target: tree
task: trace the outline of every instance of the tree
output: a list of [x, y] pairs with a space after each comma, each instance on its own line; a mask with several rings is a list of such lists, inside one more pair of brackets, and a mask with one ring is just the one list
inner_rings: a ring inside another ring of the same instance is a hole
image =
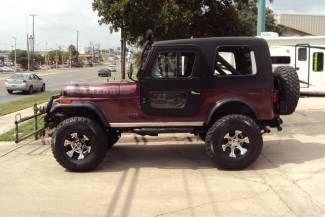
[[[16, 52], [16, 57], [17, 63], [21, 65], [24, 69], [27, 69], [28, 67], [28, 57], [27, 52], [28, 51], [24, 50], [17, 49]], [[9, 54], [9, 59], [13, 62], [14, 62], [15, 56], [15, 51], [11, 51]]]
[[[144, 0], [93, 0], [93, 10], [97, 11], [100, 24], [110, 24], [110, 31], [116, 31], [123, 27], [123, 33], [128, 42], [132, 44], [141, 43], [143, 39], [144, 32], [148, 29], [153, 29], [156, 40], [162, 40], [179, 38], [200, 37], [223, 36], [232, 36], [255, 35], [256, 21], [256, 12], [257, 14], [256, 4], [253, 5], [256, 0], [237, 0], [233, 5], [224, 5], [221, 1], [213, 0], [164, 0], [160, 1]], [[272, 14], [268, 10], [268, 17], [267, 21], [274, 23]], [[245, 10], [253, 10], [248, 12], [248, 17], [246, 17]]]
[[143, 34], [148, 28], [153, 29], [157, 40], [168, 39], [196, 37], [217, 36], [245, 35], [247, 27], [241, 24], [234, 5], [226, 6], [219, 1], [213, 0], [166, 0], [162, 1], [142, 0], [93, 0], [93, 8], [98, 14], [100, 24], [110, 24], [110, 31], [116, 31], [123, 26], [126, 39], [131, 43], [135, 43], [142, 39]]
[[72, 45], [69, 45], [67, 52], [70, 57], [70, 51], [71, 53], [71, 59], [76, 62], [79, 62], [77, 61], [78, 59], [79, 53], [74, 45], [70, 44]]
[[[248, 35], [255, 35], [256, 33], [257, 19], [257, 13], [258, 9], [257, 6], [258, 0], [247, 0], [241, 1], [243, 0], [237, 0], [234, 5], [237, 11], [238, 11], [238, 15], [241, 22], [242, 23], [248, 27], [247, 31]], [[281, 33], [283, 30], [281, 27], [276, 24], [276, 20], [275, 20], [273, 11], [267, 8], [266, 13], [266, 31], [269, 31]]]

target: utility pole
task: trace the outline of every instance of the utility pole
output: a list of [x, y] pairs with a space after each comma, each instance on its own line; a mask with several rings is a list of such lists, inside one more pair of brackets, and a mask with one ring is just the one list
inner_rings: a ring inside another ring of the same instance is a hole
[[36, 15], [37, 17], [37, 14], [30, 14], [31, 17], [32, 15], [32, 40], [33, 38], [32, 45], [32, 56], [31, 54], [32, 58], [32, 65], [34, 65], [34, 60], [35, 44], [35, 38], [34, 19]]
[[14, 60], [15, 72], [17, 72], [17, 57], [16, 50], [17, 52], [16, 47], [16, 37], [13, 37], [14, 41], [14, 47], [15, 51], [14, 52]]

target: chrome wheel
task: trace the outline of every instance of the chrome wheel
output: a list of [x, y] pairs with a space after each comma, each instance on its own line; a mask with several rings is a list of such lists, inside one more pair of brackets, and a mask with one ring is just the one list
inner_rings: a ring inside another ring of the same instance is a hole
[[233, 131], [235, 132], [230, 132], [225, 135], [224, 138], [224, 142], [222, 145], [222, 150], [231, 158], [236, 158], [240, 156], [245, 156], [248, 151], [247, 146], [248, 146], [250, 142], [248, 137], [244, 135], [242, 131], [238, 130]]
[[77, 160], [82, 160], [86, 158], [90, 153], [91, 151], [91, 147], [89, 138], [85, 135], [77, 133], [73, 133], [69, 135], [64, 141], [65, 152], [68, 157]]

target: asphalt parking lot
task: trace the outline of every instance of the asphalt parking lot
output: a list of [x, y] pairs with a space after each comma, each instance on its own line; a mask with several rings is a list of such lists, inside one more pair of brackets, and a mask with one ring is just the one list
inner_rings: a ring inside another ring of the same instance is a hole
[[31, 216], [36, 217], [90, 217], [133, 216], [137, 217], [146, 216], [272, 216], [325, 216], [325, 98], [301, 98], [296, 114], [284, 118], [283, 132], [273, 132], [264, 136], [264, 148], [260, 157], [254, 165], [243, 171], [224, 171], [216, 169], [206, 156], [203, 143], [193, 137], [186, 135], [168, 135], [164, 140], [137, 137], [137, 141], [132, 139], [121, 142], [108, 152], [104, 163], [97, 171], [89, 173], [72, 173], [66, 171], [56, 163], [52, 156], [48, 141], [17, 144], [0, 143], [0, 216], [13, 217]]

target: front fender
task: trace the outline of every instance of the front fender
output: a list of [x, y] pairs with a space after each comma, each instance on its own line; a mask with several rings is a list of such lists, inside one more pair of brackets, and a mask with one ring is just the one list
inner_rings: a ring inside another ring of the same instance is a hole
[[73, 103], [71, 104], [56, 104], [52, 106], [46, 116], [46, 122], [50, 123], [54, 121], [54, 123], [57, 118], [63, 119], [70, 116], [81, 116], [90, 117], [94, 119], [100, 123], [103, 127], [108, 128], [110, 127], [109, 122], [108, 122], [106, 117], [99, 107], [91, 103]]

